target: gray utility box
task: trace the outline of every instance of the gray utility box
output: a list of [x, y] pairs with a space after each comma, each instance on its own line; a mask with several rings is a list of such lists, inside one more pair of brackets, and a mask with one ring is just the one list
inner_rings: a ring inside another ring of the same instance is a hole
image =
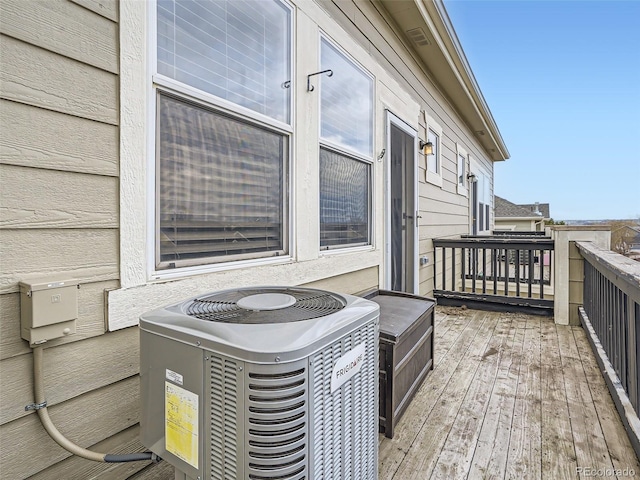
[[26, 282], [20, 282], [21, 316], [21, 336], [32, 345], [44, 343], [49, 340], [76, 333], [76, 323], [78, 316], [78, 281], [74, 280], [48, 279], [44, 278]]
[[210, 293], [143, 315], [140, 320], [141, 366], [141, 443], [177, 468], [177, 478], [198, 480], [219, 479], [272, 479], [375, 480], [377, 476], [378, 412], [378, 304], [361, 298], [316, 290], [292, 287], [262, 287]]
[[393, 438], [394, 428], [422, 383], [433, 368], [434, 336], [434, 320], [435, 300], [425, 297], [393, 291], [381, 290], [369, 298], [380, 306], [380, 362], [379, 366], [380, 390], [379, 406], [380, 414], [380, 432], [384, 432], [386, 437]]

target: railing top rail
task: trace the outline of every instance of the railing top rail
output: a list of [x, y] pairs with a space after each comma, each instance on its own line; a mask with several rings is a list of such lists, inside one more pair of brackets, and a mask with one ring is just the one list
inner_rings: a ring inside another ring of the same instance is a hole
[[640, 302], [640, 262], [635, 261], [613, 251], [604, 249], [591, 242], [582, 241], [575, 244], [586, 261], [612, 281], [616, 286], [632, 297], [635, 301]]
[[498, 236], [545, 236], [545, 231], [504, 231], [494, 230], [491, 235]]
[[508, 237], [474, 236], [467, 236], [469, 237], [433, 239], [434, 247], [471, 248], [485, 248], [531, 250], [554, 250], [554, 240], [548, 237], [512, 238]]

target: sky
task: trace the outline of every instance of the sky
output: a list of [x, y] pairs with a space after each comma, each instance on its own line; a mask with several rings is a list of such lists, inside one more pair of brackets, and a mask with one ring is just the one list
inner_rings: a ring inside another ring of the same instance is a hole
[[587, 220], [640, 218], [640, 0], [445, 0], [445, 6], [472, 70], [510, 153], [510, 160], [494, 163], [495, 178], [494, 193], [514, 203], [549, 203], [553, 220]]

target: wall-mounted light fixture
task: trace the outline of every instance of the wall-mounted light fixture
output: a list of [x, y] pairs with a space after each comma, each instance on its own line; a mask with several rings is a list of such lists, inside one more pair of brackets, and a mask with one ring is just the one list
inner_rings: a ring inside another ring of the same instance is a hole
[[467, 178], [470, 183], [474, 183], [476, 180], [476, 175], [472, 173], [469, 173], [466, 178]]
[[429, 141], [425, 142], [425, 141], [420, 140], [419, 145], [420, 150], [426, 155], [432, 155], [434, 154], [433, 149], [433, 143]]

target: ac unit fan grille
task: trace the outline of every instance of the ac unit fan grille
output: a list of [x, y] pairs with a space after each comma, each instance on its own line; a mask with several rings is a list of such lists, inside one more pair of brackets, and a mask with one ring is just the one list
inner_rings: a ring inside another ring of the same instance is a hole
[[[347, 303], [340, 297], [332, 293], [301, 288], [262, 288], [258, 289], [245, 289], [222, 292], [193, 300], [187, 307], [186, 314], [204, 320], [228, 323], [245, 324], [284, 323], [308, 320], [332, 314], [344, 308]], [[238, 305], [238, 301], [253, 295], [262, 295], [266, 293], [282, 294], [291, 296], [296, 299], [294, 304], [286, 307], [272, 310], [252, 310], [244, 308]]]

